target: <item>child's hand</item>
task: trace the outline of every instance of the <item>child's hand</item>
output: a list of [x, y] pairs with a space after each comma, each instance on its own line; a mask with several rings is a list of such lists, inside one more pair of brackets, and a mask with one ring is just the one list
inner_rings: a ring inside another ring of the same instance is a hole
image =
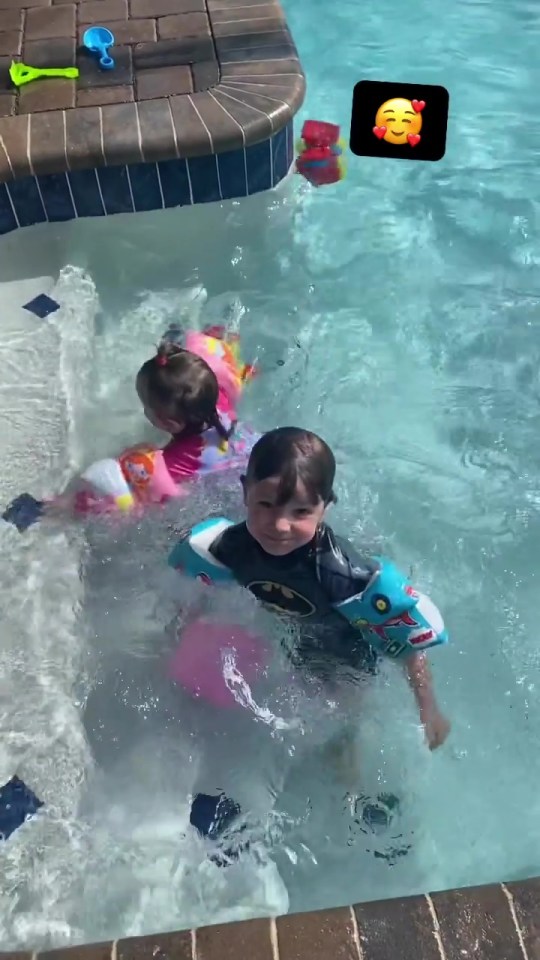
[[406, 660], [405, 667], [409, 683], [414, 693], [418, 707], [421, 722], [424, 727], [426, 739], [430, 750], [434, 750], [444, 744], [450, 732], [450, 724], [438, 708], [434, 694], [431, 673], [425, 654], [418, 653]]
[[451, 726], [446, 717], [436, 708], [420, 709], [420, 718], [424, 727], [426, 739], [430, 750], [435, 750], [444, 744], [450, 732]]

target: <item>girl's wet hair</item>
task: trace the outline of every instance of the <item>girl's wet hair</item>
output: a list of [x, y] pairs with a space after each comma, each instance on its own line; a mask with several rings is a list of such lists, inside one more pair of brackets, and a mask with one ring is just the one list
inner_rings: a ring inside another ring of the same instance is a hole
[[195, 434], [200, 433], [208, 427], [213, 427], [224, 440], [228, 440], [235, 429], [235, 424], [228, 430], [221, 421], [217, 408], [219, 385], [215, 374], [208, 364], [199, 356], [168, 340], [164, 340], [158, 345], [156, 355], [144, 363], [138, 374], [138, 381], [143, 380], [149, 402], [154, 410], [160, 411], [170, 419], [185, 423], [185, 432]]
[[322, 501], [326, 504], [335, 503], [337, 499], [333, 491], [336, 467], [334, 455], [327, 443], [318, 436], [310, 431], [294, 427], [281, 427], [273, 430], [263, 435], [254, 446], [249, 459], [246, 480], [248, 484], [262, 481], [272, 477], [279, 477], [276, 504], [282, 506], [294, 498], [299, 482], [305, 488], [309, 501], [315, 505]]

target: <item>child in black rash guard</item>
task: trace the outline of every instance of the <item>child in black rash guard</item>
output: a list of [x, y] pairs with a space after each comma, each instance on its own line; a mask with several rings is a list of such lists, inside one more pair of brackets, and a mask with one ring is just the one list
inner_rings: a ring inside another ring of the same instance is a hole
[[[361, 559], [347, 541], [337, 536], [324, 521], [325, 510], [336, 499], [333, 490], [336, 465], [332, 451], [320, 437], [304, 429], [285, 427], [268, 432], [254, 445], [242, 483], [247, 514], [245, 522], [225, 526], [206, 547], [208, 558], [226, 568], [237, 582], [244, 586], [264, 604], [300, 622], [301, 639], [293, 654], [295, 660], [329, 676], [336, 661], [361, 672], [375, 673], [380, 650], [391, 657], [403, 657], [405, 673], [414, 694], [430, 750], [444, 744], [451, 726], [438, 707], [425, 649], [447, 640], [439, 612], [429, 599], [414, 590], [390, 562]], [[366, 619], [350, 613], [345, 601], [358, 604], [358, 599], [376, 613]], [[171, 558], [170, 563], [196, 575], [185, 558], [177, 564]], [[376, 592], [378, 584], [390, 584], [390, 591]], [[395, 604], [389, 596], [405, 598]], [[389, 580], [384, 579], [386, 567], [390, 568]], [[409, 638], [403, 646], [403, 635]]]

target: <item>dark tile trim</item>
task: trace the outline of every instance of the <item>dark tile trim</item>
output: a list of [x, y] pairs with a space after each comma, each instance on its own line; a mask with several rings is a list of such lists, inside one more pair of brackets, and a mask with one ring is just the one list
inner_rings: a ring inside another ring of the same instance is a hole
[[[38, 953], [37, 960], [154, 960], [159, 957], [174, 960], [330, 960], [462, 960], [466, 957], [476, 960], [537, 960], [540, 956], [540, 879], [534, 878], [522, 882], [473, 888], [337, 908], [309, 913], [205, 927], [194, 930], [160, 934]], [[32, 960], [29, 952], [0, 953], [0, 960]]]
[[[187, 158], [177, 157], [165, 160], [154, 159], [148, 156], [138, 162], [111, 166], [100, 165], [93, 169], [79, 169], [37, 176], [28, 176], [0, 185], [0, 236], [20, 227], [45, 222], [58, 222], [83, 217], [153, 210], [244, 197], [274, 187], [287, 175], [292, 162], [293, 126], [291, 121], [270, 138], [260, 143], [239, 147], [219, 153]], [[168, 109], [163, 115], [160, 136], [169, 136], [165, 122], [167, 118], [172, 130], [171, 114]], [[44, 122], [42, 133], [48, 135], [49, 127]]]

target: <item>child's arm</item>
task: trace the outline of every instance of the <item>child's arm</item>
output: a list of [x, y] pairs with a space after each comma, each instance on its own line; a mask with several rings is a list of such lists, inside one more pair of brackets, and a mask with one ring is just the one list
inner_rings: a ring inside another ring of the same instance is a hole
[[428, 744], [432, 751], [444, 743], [450, 731], [450, 725], [439, 709], [433, 687], [433, 682], [425, 651], [430, 647], [447, 642], [448, 637], [441, 614], [430, 599], [412, 588], [407, 578], [390, 562], [380, 558], [375, 561], [360, 558], [348, 541], [337, 538], [327, 527], [327, 535], [333, 548], [326, 552], [324, 567], [325, 578], [336, 608], [365, 638], [378, 651], [388, 657], [401, 660], [416, 701]]
[[184, 533], [170, 553], [167, 562], [169, 567], [203, 583], [210, 584], [226, 585], [235, 582], [234, 575], [221, 560], [219, 548], [224, 533], [235, 526], [232, 522], [222, 517], [212, 517], [197, 524], [191, 529]]
[[[3, 519], [14, 524], [21, 533], [35, 523], [44, 520], [54, 520], [65, 521], [89, 515], [104, 514], [132, 509], [134, 501], [128, 485], [122, 476], [116, 460], [106, 460], [92, 465], [84, 474], [72, 478], [60, 494], [38, 501], [26, 492], [17, 496], [2, 514]], [[97, 477], [98, 483], [93, 482], [87, 474]]]
[[414, 695], [419, 711], [420, 720], [425, 730], [427, 742], [430, 750], [436, 749], [444, 743], [448, 736], [451, 728], [448, 720], [441, 712], [436, 699], [431, 671], [426, 655], [422, 653], [414, 653], [406, 659], [404, 666], [407, 678]]
[[[71, 481], [62, 493], [50, 498], [38, 500], [28, 493], [19, 494], [7, 507], [2, 514], [2, 520], [11, 523], [22, 533], [35, 524], [44, 520], [59, 520], [64, 522], [68, 519], [72, 519], [82, 512], [90, 512], [76, 509], [77, 500], [84, 496], [89, 497], [90, 493], [84, 493], [79, 487], [78, 478]], [[102, 513], [105, 508], [102, 500]]]
[[65, 520], [90, 516], [124, 514], [138, 515], [150, 504], [159, 504], [187, 493], [184, 485], [177, 483], [169, 473], [162, 451], [147, 445], [139, 445], [123, 452], [118, 458], [108, 458], [93, 463], [81, 474], [72, 479], [61, 494], [39, 502], [27, 494], [22, 494], [11, 503], [3, 514], [3, 519], [13, 523], [22, 532], [42, 518]]
[[[216, 585], [223, 587], [235, 583], [234, 575], [222, 561], [220, 555], [220, 547], [223, 536], [234, 525], [225, 518], [211, 518], [196, 525], [190, 530], [184, 532], [168, 556], [167, 564], [170, 570], [184, 575], [208, 586]], [[181, 613], [183, 626], [203, 618], [209, 607], [210, 595], [207, 591], [193, 593], [187, 603], [183, 603]]]

